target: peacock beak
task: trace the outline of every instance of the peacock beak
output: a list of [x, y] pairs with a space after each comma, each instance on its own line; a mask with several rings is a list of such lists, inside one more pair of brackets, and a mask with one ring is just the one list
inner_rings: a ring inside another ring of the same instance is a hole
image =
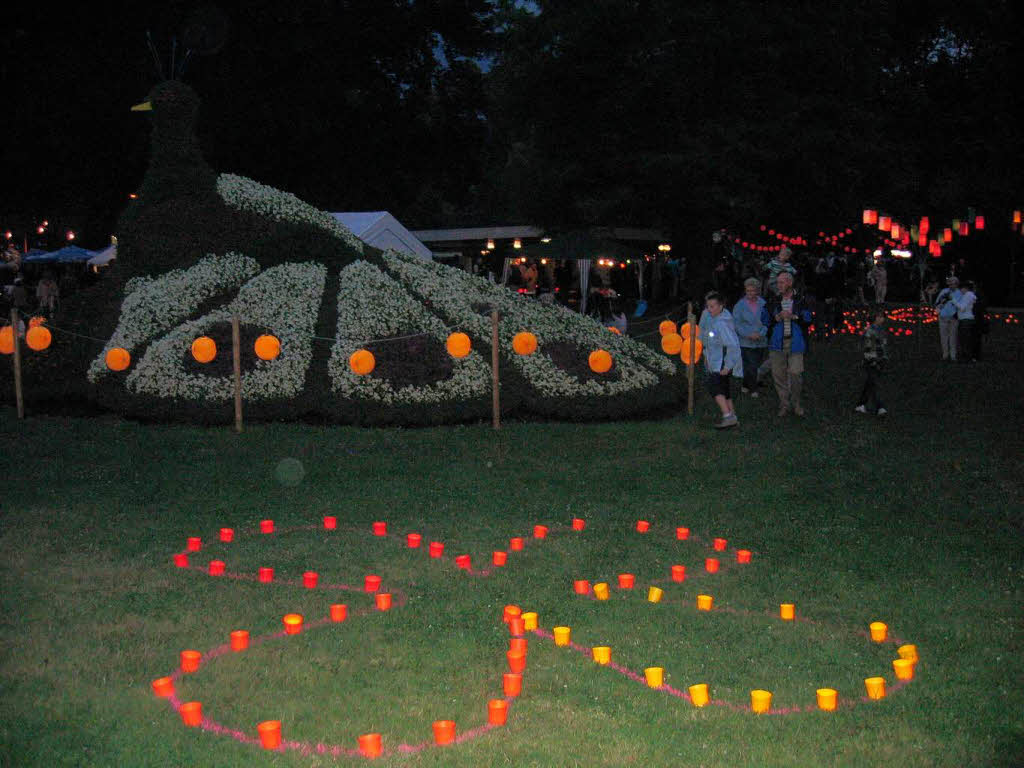
[[131, 111], [135, 111], [139, 112], [144, 111], [152, 111], [152, 104], [149, 100], [135, 105], [131, 107]]

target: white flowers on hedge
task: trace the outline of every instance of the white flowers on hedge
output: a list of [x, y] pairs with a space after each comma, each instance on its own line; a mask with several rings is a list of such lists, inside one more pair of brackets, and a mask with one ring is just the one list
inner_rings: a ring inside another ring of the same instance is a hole
[[[447, 321], [475, 334], [480, 339], [490, 335], [490, 318], [478, 311], [479, 305], [495, 306], [501, 314], [501, 346], [506, 355], [539, 393], [549, 396], [613, 395], [637, 391], [657, 384], [660, 376], [670, 376], [677, 370], [674, 363], [631, 339], [613, 334], [596, 322], [564, 307], [544, 305], [518, 296], [501, 287], [451, 268], [427, 262], [389, 250], [384, 257], [386, 266], [412, 292], [431, 302]], [[588, 379], [584, 381], [557, 366], [543, 350], [544, 343], [560, 341], [574, 343], [582, 353], [599, 348], [608, 349], [615, 361], [614, 373], [603, 380]], [[512, 335], [521, 330], [528, 330], [536, 335], [541, 348], [532, 355], [516, 355], [512, 348]]]
[[340, 272], [340, 288], [337, 299], [338, 315], [336, 338], [328, 363], [332, 390], [346, 397], [379, 401], [388, 404], [424, 404], [486, 396], [489, 391], [490, 372], [487, 364], [481, 355], [473, 351], [465, 358], [452, 359], [453, 370], [450, 378], [427, 385], [409, 385], [397, 389], [386, 379], [374, 376], [358, 376], [349, 367], [349, 356], [368, 341], [406, 333], [425, 332], [443, 344], [449, 332], [440, 320], [426, 309], [396, 281], [371, 264], [361, 260], [348, 266]]
[[258, 273], [260, 268], [255, 260], [237, 253], [229, 253], [220, 256], [208, 255], [188, 269], [176, 269], [156, 278], [136, 277], [127, 282], [118, 325], [102, 351], [91, 364], [86, 376], [90, 382], [95, 382], [108, 371], [105, 361], [106, 352], [113, 347], [122, 347], [133, 353], [139, 345], [172, 328], [197, 309], [201, 304], [222, 292], [236, 288]]
[[[241, 322], [263, 327], [278, 337], [281, 344], [281, 355], [273, 361], [256, 360], [255, 368], [243, 374], [241, 381], [243, 397], [252, 400], [295, 397], [302, 391], [312, 358], [313, 333], [326, 281], [326, 268], [316, 262], [282, 264], [268, 269], [243, 285], [234, 301], [195, 320], [184, 323], [150, 345], [136, 367], [127, 375], [126, 384], [129, 390], [140, 394], [189, 400], [226, 401], [233, 396], [232, 376], [199, 375], [186, 372], [183, 365], [192, 341], [217, 323], [230, 321], [234, 314], [238, 314]], [[227, 349], [218, 354], [230, 354]]]
[[276, 220], [284, 220], [314, 225], [330, 233], [355, 248], [359, 253], [363, 253], [363, 243], [353, 233], [330, 214], [304, 202], [293, 194], [265, 185], [243, 176], [225, 173], [219, 175], [216, 186], [218, 194], [228, 205]]

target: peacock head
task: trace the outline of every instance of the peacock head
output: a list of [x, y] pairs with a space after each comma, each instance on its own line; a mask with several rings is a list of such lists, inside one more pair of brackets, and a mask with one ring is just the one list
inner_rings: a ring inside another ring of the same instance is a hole
[[151, 112], [155, 134], [172, 139], [183, 139], [192, 136], [200, 103], [200, 99], [193, 89], [179, 80], [165, 80], [154, 87], [150, 92], [145, 102], [132, 106], [132, 111]]

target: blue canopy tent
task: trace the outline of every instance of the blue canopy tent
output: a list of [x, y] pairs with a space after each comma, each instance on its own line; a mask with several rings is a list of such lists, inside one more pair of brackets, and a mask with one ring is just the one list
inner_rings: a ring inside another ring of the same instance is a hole
[[32, 249], [23, 257], [22, 262], [25, 263], [44, 263], [56, 261], [56, 252], [49, 252], [38, 249]]
[[68, 245], [50, 254], [56, 262], [63, 263], [86, 262], [95, 255], [95, 252], [73, 245]]

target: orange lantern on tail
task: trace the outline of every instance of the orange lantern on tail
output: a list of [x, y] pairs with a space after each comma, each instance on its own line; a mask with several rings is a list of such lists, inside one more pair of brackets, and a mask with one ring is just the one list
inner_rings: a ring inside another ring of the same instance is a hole
[[537, 337], [532, 333], [524, 331], [516, 334], [513, 338], [513, 348], [516, 353], [522, 355], [529, 355], [534, 353], [537, 348]]
[[451, 356], [458, 359], [465, 358], [470, 353], [471, 347], [471, 340], [467, 334], [460, 332], [456, 332], [449, 335], [446, 342], [446, 349]]
[[607, 372], [611, 369], [613, 362], [611, 354], [601, 348], [590, 353], [588, 360], [590, 368], [596, 373], [602, 374]]
[[679, 354], [682, 348], [683, 343], [683, 339], [678, 333], [673, 333], [662, 336], [661, 341], [662, 350], [667, 354], [672, 355]]
[[680, 355], [681, 361], [688, 365], [694, 364], [699, 360], [702, 354], [703, 348], [701, 341], [695, 338], [693, 355], [692, 360], [690, 354], [691, 347], [689, 337], [684, 342]]
[[375, 369], [375, 357], [369, 350], [361, 349], [356, 351], [350, 356], [349, 361], [350, 367], [354, 373], [361, 376], [370, 374]]
[[675, 334], [677, 330], [676, 324], [670, 320], [664, 320], [659, 325], [659, 332], [663, 337], [670, 334]]
[[41, 316], [33, 316], [29, 321], [28, 328], [32, 328], [46, 323], [46, 318]]
[[33, 351], [42, 351], [48, 348], [52, 342], [52, 334], [47, 328], [41, 325], [29, 328], [26, 334], [26, 343]]
[[14, 335], [12, 326], [8, 325], [0, 328], [0, 354], [8, 355], [13, 354], [14, 348]]
[[119, 347], [114, 347], [107, 351], [105, 358], [105, 362], [109, 370], [120, 372], [128, 368], [131, 362], [131, 355], [126, 349]]
[[258, 358], [268, 361], [276, 359], [280, 355], [281, 347], [279, 339], [273, 335], [265, 334], [258, 337], [254, 343], [254, 351]]
[[191, 353], [194, 359], [198, 362], [204, 364], [208, 363], [215, 359], [217, 350], [215, 341], [211, 338], [207, 336], [200, 336], [194, 340], [191, 346]]

